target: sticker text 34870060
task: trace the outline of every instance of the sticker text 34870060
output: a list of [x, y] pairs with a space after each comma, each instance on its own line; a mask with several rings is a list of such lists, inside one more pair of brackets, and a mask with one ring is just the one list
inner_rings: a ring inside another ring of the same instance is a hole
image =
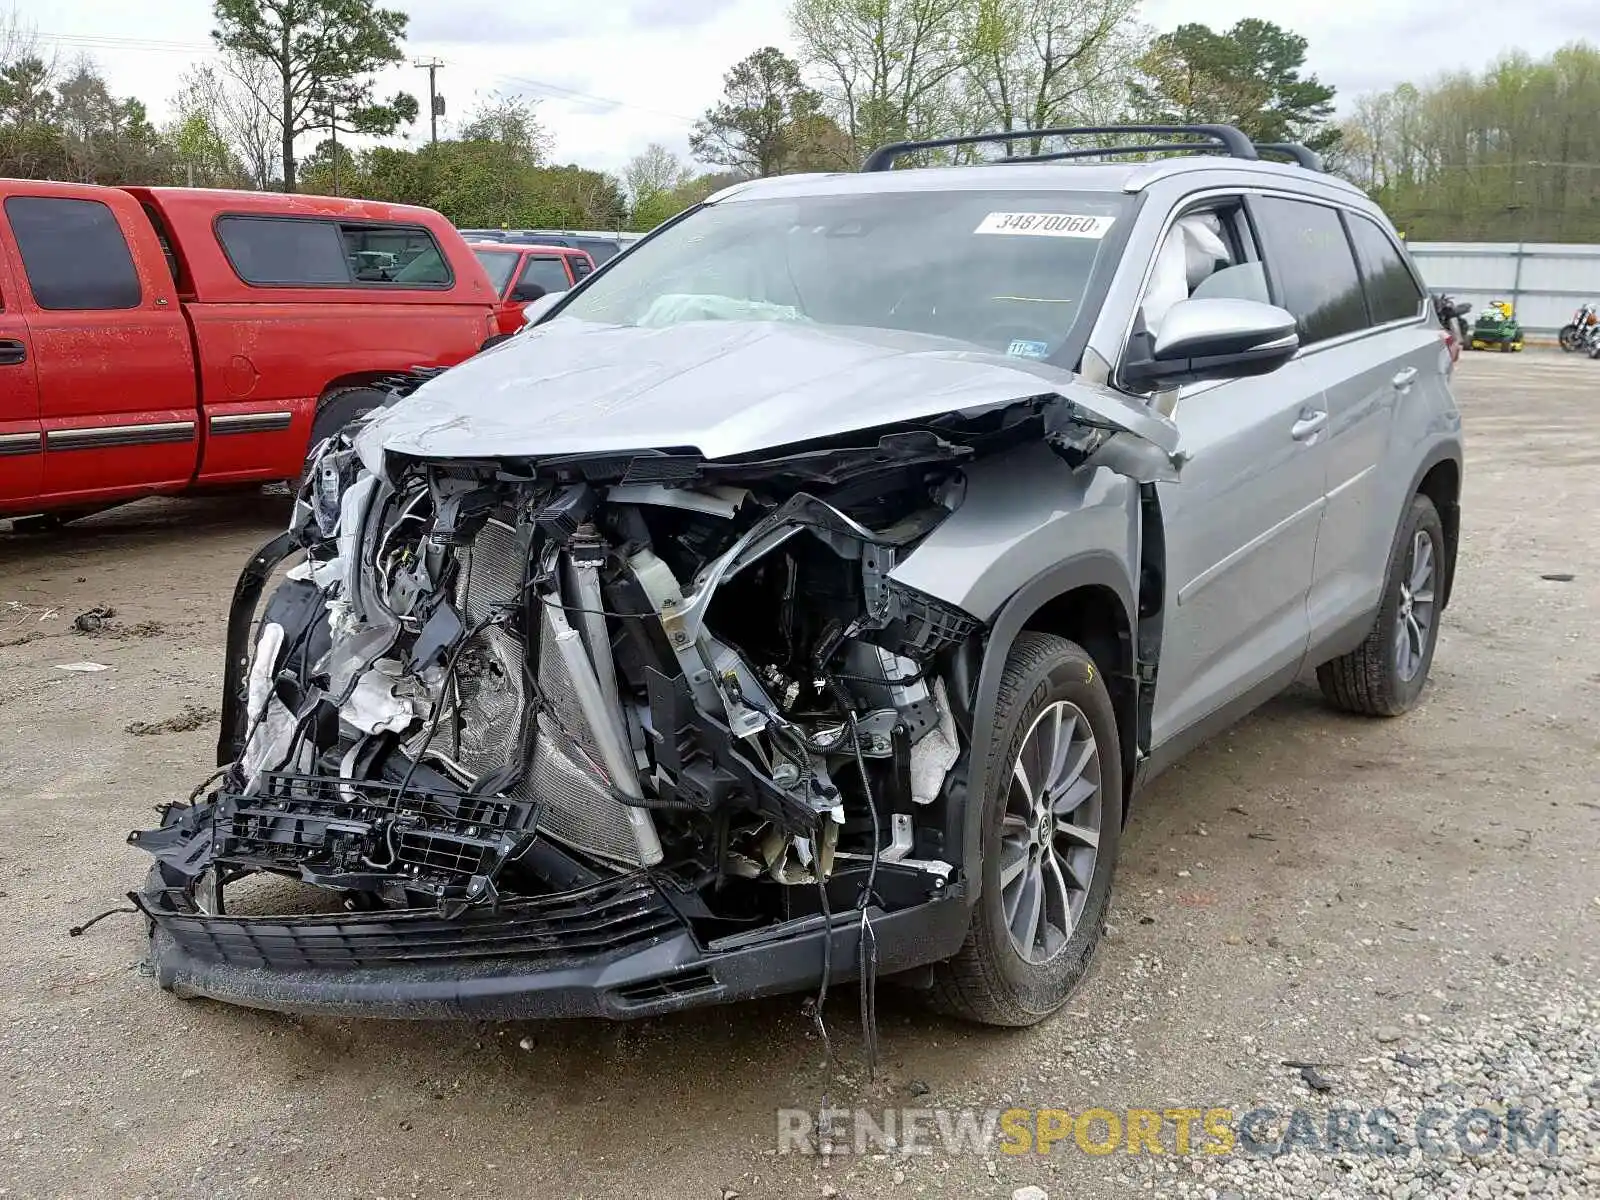
[[1114, 223], [1115, 217], [1075, 214], [1028, 212], [995, 212], [987, 214], [975, 230], [976, 234], [1036, 236], [1102, 239]]

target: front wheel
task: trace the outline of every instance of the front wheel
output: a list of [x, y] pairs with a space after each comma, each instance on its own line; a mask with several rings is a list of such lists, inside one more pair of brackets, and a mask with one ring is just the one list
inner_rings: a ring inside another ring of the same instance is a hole
[[1101, 673], [1085, 649], [1054, 635], [1029, 632], [1018, 637], [1003, 674], [984, 794], [970, 800], [982, 803], [981, 888], [965, 944], [954, 958], [936, 967], [932, 1003], [941, 1010], [984, 1024], [1019, 1027], [1035, 1024], [1060, 1008], [1083, 978], [1103, 932], [1122, 823], [1122, 767], [1115, 713]]
[[1577, 351], [1581, 346], [1582, 341], [1577, 324], [1568, 324], [1559, 331], [1558, 340], [1562, 350], [1568, 352]]
[[1392, 552], [1384, 590], [1375, 622], [1365, 641], [1354, 651], [1317, 667], [1317, 678], [1325, 698], [1336, 707], [1361, 715], [1398, 716], [1415, 705], [1427, 680], [1437, 642], [1446, 565], [1446, 545], [1441, 521], [1433, 503], [1425, 494], [1413, 497]]

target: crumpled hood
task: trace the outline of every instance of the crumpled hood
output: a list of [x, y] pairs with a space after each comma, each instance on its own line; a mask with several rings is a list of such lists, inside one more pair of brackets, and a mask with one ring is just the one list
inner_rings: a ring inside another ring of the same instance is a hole
[[369, 465], [380, 450], [420, 458], [538, 457], [689, 448], [716, 459], [1041, 395], [1058, 395], [1084, 415], [1124, 427], [1170, 453], [1176, 446], [1176, 429], [1145, 406], [1048, 364], [962, 348], [955, 342], [892, 331], [851, 330], [777, 321], [698, 321], [648, 329], [558, 319], [524, 333], [443, 373], [371, 421], [357, 441]]

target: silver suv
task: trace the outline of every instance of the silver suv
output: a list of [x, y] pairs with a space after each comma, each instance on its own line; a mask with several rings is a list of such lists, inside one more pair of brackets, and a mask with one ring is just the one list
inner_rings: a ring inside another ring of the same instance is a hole
[[[239, 583], [230, 625], [220, 772], [211, 790], [132, 839], [157, 860], [142, 893], [158, 980], [175, 991], [282, 1010], [408, 1016], [639, 1015], [892, 974], [946, 1009], [990, 1024], [1027, 1025], [1057, 1010], [1084, 972], [1104, 925], [1120, 834], [1134, 794], [1179, 755], [1312, 668], [1335, 707], [1380, 716], [1407, 711], [1425, 683], [1455, 568], [1462, 448], [1447, 347], [1405, 248], [1377, 206], [1294, 147], [1276, 164], [1229, 127], [1137, 128], [1175, 138], [1176, 158], [1106, 144], [983, 166], [888, 169], [897, 159], [1024, 134], [886, 147], [862, 173], [772, 178], [734, 186], [666, 225], [563, 296], [547, 297], [528, 331], [431, 381], [318, 450], [289, 530], [254, 558]], [[321, 913], [251, 880], [286, 876], [338, 910]], [[266, 578], [291, 555], [298, 560], [258, 614]]]

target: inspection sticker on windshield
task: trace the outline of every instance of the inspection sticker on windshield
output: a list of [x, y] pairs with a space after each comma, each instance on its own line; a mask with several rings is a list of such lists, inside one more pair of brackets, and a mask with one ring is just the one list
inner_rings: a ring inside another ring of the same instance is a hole
[[1104, 216], [1030, 212], [995, 212], [987, 215], [973, 232], [976, 234], [1038, 236], [1095, 239], [1102, 239], [1114, 223], [1115, 217]]

